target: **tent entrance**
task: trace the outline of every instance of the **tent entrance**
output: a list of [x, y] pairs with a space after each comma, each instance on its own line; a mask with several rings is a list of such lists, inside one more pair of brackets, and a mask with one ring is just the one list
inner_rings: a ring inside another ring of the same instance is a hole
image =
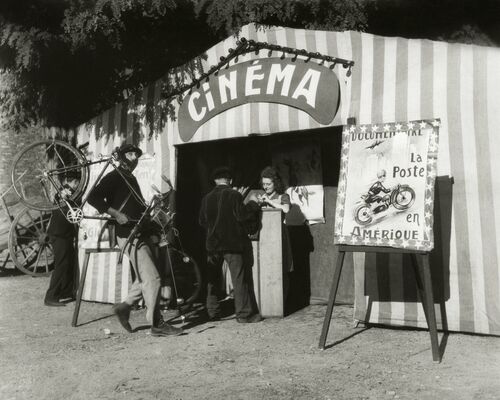
[[[330, 278], [336, 254], [332, 252], [335, 204], [339, 174], [342, 127], [331, 127], [313, 130], [291, 132], [266, 136], [257, 136], [187, 144], [177, 146], [177, 220], [185, 247], [202, 265], [206, 257], [204, 249], [204, 234], [198, 223], [198, 214], [202, 198], [213, 186], [209, 179], [212, 169], [223, 164], [231, 167], [235, 174], [234, 185], [239, 186], [249, 186], [253, 189], [260, 189], [260, 173], [265, 166], [272, 165], [277, 154], [291, 147], [299, 148], [310, 145], [316, 146], [321, 164], [321, 177], [324, 188], [324, 208], [325, 224], [318, 224], [294, 229], [291, 236], [293, 249], [295, 270], [291, 275], [290, 289], [298, 300], [297, 304], [290, 304], [287, 310], [291, 311], [308, 304], [310, 300], [325, 300], [328, 296]], [[341, 301], [353, 302], [353, 280], [346, 269], [344, 279], [348, 284], [341, 283], [338, 296]]]

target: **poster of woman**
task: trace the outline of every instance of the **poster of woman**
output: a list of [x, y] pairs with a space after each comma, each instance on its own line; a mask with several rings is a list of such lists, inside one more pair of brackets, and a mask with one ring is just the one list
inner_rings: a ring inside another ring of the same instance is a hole
[[345, 244], [371, 246], [384, 246], [428, 251], [433, 248], [433, 216], [434, 184], [436, 176], [439, 120], [421, 120], [415, 121], [356, 126], [346, 126], [343, 132], [343, 137], [334, 240], [336, 244]]

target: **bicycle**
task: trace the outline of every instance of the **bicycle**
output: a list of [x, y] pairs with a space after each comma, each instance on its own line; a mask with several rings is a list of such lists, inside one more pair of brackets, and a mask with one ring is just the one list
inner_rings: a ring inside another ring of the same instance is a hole
[[[44, 212], [67, 208], [66, 217], [70, 222], [79, 225], [83, 219], [97, 219], [115, 222], [113, 217], [85, 215], [82, 209], [89, 196], [110, 166], [122, 174], [119, 169], [119, 156], [116, 148], [108, 157], [100, 155], [98, 160], [90, 161], [81, 150], [63, 141], [53, 139], [35, 142], [21, 150], [14, 158], [11, 176], [13, 187], [20, 199], [27, 207]], [[192, 305], [200, 294], [201, 288], [201, 272], [196, 261], [184, 251], [178, 230], [173, 225], [174, 214], [169, 211], [165, 201], [167, 194], [163, 194], [155, 187], [156, 193], [148, 204], [142, 201], [144, 210], [139, 219], [131, 221], [135, 224], [120, 253], [120, 259], [133, 241], [140, 237], [146, 225], [155, 229], [160, 238], [159, 247], [166, 248], [165, 257], [170, 269], [173, 286], [173, 290], [178, 308]], [[65, 199], [62, 195], [63, 188], [60, 177], [67, 173], [77, 171], [80, 175], [79, 184], [70, 197]], [[92, 186], [87, 190], [90, 178], [90, 167], [97, 164], [104, 164]], [[127, 181], [123, 179], [136, 198], [141, 198]], [[176, 238], [175, 243], [170, 243], [167, 239], [169, 233]], [[80, 205], [76, 205], [81, 198]]]

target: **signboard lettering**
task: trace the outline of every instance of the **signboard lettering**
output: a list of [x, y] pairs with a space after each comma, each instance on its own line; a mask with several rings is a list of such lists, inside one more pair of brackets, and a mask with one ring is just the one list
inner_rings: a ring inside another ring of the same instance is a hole
[[315, 62], [293, 61], [289, 59], [271, 58], [248, 61], [234, 65], [226, 69], [220, 70], [218, 74], [211, 76], [209, 81], [202, 83], [200, 87], [185, 95], [179, 110], [179, 133], [182, 140], [186, 142], [192, 138], [198, 128], [216, 115], [228, 109], [250, 102], [258, 102], [279, 103], [300, 109], [306, 112], [319, 123], [326, 125], [332, 122], [339, 107], [340, 93], [339, 83], [336, 74], [328, 68]]

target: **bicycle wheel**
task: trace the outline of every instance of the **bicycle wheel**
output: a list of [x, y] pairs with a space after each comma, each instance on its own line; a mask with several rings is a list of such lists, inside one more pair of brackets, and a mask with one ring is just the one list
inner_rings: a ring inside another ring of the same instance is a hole
[[50, 220], [51, 213], [42, 211], [25, 208], [15, 217], [10, 227], [8, 244], [11, 257], [16, 267], [24, 273], [35, 276], [45, 276], [50, 274], [54, 267], [54, 256], [47, 232], [47, 228]]
[[171, 275], [166, 279], [171, 281], [172, 293], [177, 292], [177, 305], [179, 306], [192, 305], [198, 298], [202, 288], [202, 279], [201, 272], [197, 263], [193, 258], [184, 252], [169, 246], [169, 251], [173, 275], [171, 272], [167, 275]]
[[15, 191], [25, 205], [31, 208], [42, 211], [55, 210], [59, 206], [55, 200], [57, 194], [62, 188], [61, 180], [64, 173], [75, 171], [80, 173], [80, 182], [70, 200], [78, 199], [84, 192], [88, 182], [89, 174], [85, 156], [78, 150], [66, 142], [55, 140], [43, 140], [31, 144], [19, 152], [14, 158], [11, 176], [13, 186]]

